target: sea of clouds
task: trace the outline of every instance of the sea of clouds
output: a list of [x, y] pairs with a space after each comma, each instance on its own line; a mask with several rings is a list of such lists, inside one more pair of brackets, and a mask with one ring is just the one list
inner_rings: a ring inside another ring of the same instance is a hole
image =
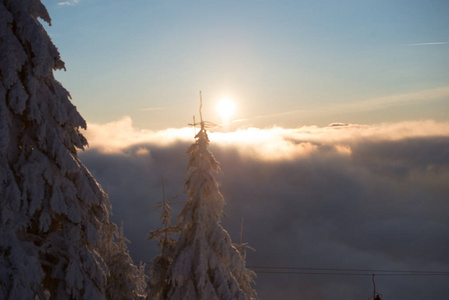
[[[221, 164], [223, 172], [216, 175], [227, 204], [224, 210], [223, 226], [227, 229], [234, 241], [238, 243], [241, 219], [244, 219], [243, 239], [257, 250], [248, 253], [247, 264], [254, 267], [288, 267], [449, 271], [449, 122], [419, 121], [368, 125], [334, 123], [326, 127], [306, 126], [298, 128], [248, 128], [226, 133], [210, 131], [210, 149]], [[125, 235], [130, 239], [129, 250], [135, 260], [149, 262], [157, 253], [156, 243], [145, 240], [147, 232], [160, 227], [159, 212], [153, 210], [153, 204], [162, 200], [162, 174], [165, 179], [166, 198], [176, 197], [174, 220], [186, 198], [183, 192], [187, 163], [186, 149], [194, 140], [194, 128], [169, 129], [156, 132], [134, 128], [130, 118], [126, 118], [106, 124], [89, 124], [86, 134], [91, 147], [80, 153], [81, 159], [109, 194], [115, 223], [124, 222]], [[373, 286], [370, 276], [344, 276], [259, 273], [256, 287], [261, 299], [368, 299], [372, 296]], [[430, 300], [447, 299], [449, 293], [448, 276], [376, 276], [376, 288], [385, 300]]]

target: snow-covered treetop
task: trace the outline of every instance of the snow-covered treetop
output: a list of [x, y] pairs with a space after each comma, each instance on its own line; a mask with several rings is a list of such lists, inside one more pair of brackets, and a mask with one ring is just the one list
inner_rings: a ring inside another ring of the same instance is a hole
[[173, 256], [173, 260], [168, 271], [169, 276], [163, 299], [184, 300], [216, 300], [220, 299], [241, 300], [251, 299], [253, 295], [251, 288], [252, 274], [246, 270], [244, 261], [240, 253], [233, 244], [229, 235], [221, 225], [221, 218], [225, 201], [219, 190], [218, 184], [215, 178], [215, 174], [220, 171], [220, 165], [208, 148], [209, 140], [206, 129], [211, 123], [204, 122], [201, 113], [201, 104], [200, 106], [200, 130], [195, 137], [195, 141], [188, 149], [189, 161], [187, 170], [188, 174], [184, 190], [188, 197], [180, 214], [178, 220], [181, 232], [176, 244]]

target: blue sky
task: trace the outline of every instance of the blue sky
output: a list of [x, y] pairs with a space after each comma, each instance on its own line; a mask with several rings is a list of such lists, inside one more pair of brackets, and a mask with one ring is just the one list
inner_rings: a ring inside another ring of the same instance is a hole
[[263, 128], [276, 125], [291, 128], [303, 125], [326, 125], [333, 122], [368, 124], [384, 122], [432, 119], [445, 122], [449, 113], [449, 2], [445, 1], [237, 1], [152, 1], [81, 0], [77, 1], [43, 0], [54, 22], [48, 30], [66, 63], [67, 71], [55, 73], [57, 77], [72, 94], [73, 102], [89, 123], [107, 123], [129, 115], [138, 128], [154, 130], [184, 127], [197, 111], [199, 90], [203, 91], [205, 116], [209, 121], [221, 122], [215, 111], [215, 103], [224, 96], [234, 99], [237, 109], [234, 118], [246, 120], [233, 124], [233, 128], [254, 126]]

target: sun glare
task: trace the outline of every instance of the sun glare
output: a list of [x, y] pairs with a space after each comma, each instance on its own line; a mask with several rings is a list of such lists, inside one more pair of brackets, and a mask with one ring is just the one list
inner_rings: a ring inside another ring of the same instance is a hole
[[233, 101], [231, 99], [227, 98], [222, 98], [218, 103], [216, 108], [218, 113], [222, 117], [223, 121], [229, 121], [235, 111], [235, 105]]

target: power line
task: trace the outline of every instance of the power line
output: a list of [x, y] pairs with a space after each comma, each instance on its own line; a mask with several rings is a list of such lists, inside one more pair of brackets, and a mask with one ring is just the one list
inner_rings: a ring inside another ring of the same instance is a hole
[[249, 269], [253, 269], [258, 274], [279, 274], [302, 275], [319, 275], [342, 276], [370, 276], [374, 275], [379, 276], [449, 276], [449, 272], [443, 271], [429, 271], [407, 270], [397, 270], [375, 269], [361, 269], [327, 268], [317, 268], [295, 267], [286, 267], [264, 266], [248, 266]]
[[300, 267], [289, 267], [267, 266], [248, 266], [249, 269], [254, 269], [289, 270], [293, 270], [316, 271], [330, 271], [335, 272], [333, 271], [352, 272], [372, 272], [369, 274], [376, 273], [401, 273], [434, 274], [449, 275], [449, 271], [436, 271], [414, 270], [402, 270], [380, 269], [357, 269], [335, 268], [322, 268]]
[[[449, 271], [439, 271], [417, 270], [403, 270], [381, 269], [364, 269], [330, 268], [293, 267], [265, 266], [250, 266], [248, 268], [259, 274], [276, 274], [299, 275], [315, 275], [338, 276], [372, 276], [373, 274], [377, 276], [449, 276]], [[146, 269], [151, 268], [152, 262], [146, 262]]]
[[301, 275], [320, 275], [343, 276], [372, 276], [373, 274], [377, 276], [449, 276], [449, 273], [346, 273], [324, 272], [302, 272], [280, 271], [260, 271], [256, 270], [254, 271], [258, 274], [278, 274]]

